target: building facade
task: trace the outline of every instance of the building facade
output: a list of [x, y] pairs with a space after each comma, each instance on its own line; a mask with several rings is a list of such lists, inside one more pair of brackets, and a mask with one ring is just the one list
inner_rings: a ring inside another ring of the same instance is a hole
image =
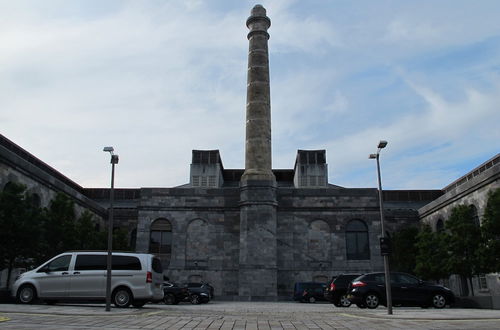
[[[114, 216], [115, 225], [128, 231], [131, 247], [138, 252], [150, 252], [160, 256], [167, 276], [175, 282], [209, 282], [215, 287], [217, 297], [236, 300], [275, 300], [290, 299], [295, 282], [318, 281], [323, 282], [340, 273], [382, 271], [383, 263], [378, 243], [381, 233], [378, 190], [374, 188], [347, 188], [328, 183], [328, 167], [325, 150], [298, 150], [295, 163], [291, 169], [272, 169], [268, 45], [270, 20], [262, 6], [256, 5], [246, 23], [249, 29], [248, 84], [246, 118], [245, 167], [241, 169], [225, 169], [219, 150], [193, 150], [189, 177], [185, 185], [172, 188], [115, 189]], [[0, 189], [10, 182], [23, 183], [40, 196], [41, 206], [46, 206], [56, 192], [64, 192], [75, 200], [79, 208], [92, 210], [98, 222], [105, 222], [109, 201], [109, 188], [83, 188], [1, 135], [0, 144]], [[386, 231], [391, 232], [412, 225], [418, 225], [420, 218], [433, 224], [437, 211], [448, 194], [446, 190], [393, 190], [383, 192]]]

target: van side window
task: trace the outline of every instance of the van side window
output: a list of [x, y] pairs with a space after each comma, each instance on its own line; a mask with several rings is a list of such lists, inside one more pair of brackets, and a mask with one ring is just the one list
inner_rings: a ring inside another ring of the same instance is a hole
[[76, 261], [75, 267], [75, 271], [88, 270], [106, 270], [107, 268], [106, 255], [78, 255]]
[[48, 264], [40, 269], [38, 272], [49, 272], [62, 271], [66, 271], [68, 270], [72, 255], [64, 255], [52, 261]]
[[127, 256], [112, 256], [112, 269], [115, 270], [140, 270], [142, 269], [141, 264], [138, 258], [137, 257]]

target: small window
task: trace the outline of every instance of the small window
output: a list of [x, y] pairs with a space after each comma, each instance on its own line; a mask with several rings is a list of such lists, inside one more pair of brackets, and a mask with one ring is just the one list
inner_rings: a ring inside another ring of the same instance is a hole
[[315, 186], [317, 185], [316, 180], [316, 176], [310, 176], [310, 186]]
[[444, 223], [442, 219], [439, 219], [436, 224], [436, 232], [442, 232], [444, 229]]
[[216, 177], [214, 176], [209, 176], [209, 186], [211, 187], [215, 187], [216, 185]]
[[195, 186], [199, 186], [200, 184], [200, 177], [198, 176], [193, 176], [192, 179], [192, 185]]
[[324, 186], [325, 184], [325, 177], [323, 176], [318, 176], [318, 185], [320, 186]]
[[206, 187], [207, 185], [207, 178], [206, 176], [202, 176], [201, 179], [201, 185], [202, 187]]
[[300, 185], [303, 186], [307, 186], [307, 178], [306, 176], [302, 176], [300, 182], [301, 180]]

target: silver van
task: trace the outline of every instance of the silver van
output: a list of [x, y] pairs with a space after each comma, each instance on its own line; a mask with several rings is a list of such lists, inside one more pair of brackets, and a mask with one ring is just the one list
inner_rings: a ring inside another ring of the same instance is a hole
[[[28, 304], [33, 302], [38, 298], [48, 303], [53, 303], [57, 301], [104, 301], [106, 296], [107, 252], [75, 251], [62, 253], [36, 268], [20, 275], [12, 286], [11, 293], [18, 302]], [[145, 303], [161, 301], [164, 295], [162, 288], [163, 272], [160, 259], [150, 254], [117, 252], [112, 254], [112, 265], [111, 298], [116, 307], [127, 307], [131, 304], [135, 307], [142, 307]]]

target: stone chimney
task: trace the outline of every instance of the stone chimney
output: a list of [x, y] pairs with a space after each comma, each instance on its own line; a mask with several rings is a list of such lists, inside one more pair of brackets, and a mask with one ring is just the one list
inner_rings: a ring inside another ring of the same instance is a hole
[[270, 101], [269, 67], [268, 52], [268, 43], [269, 35], [267, 31], [271, 24], [270, 20], [266, 15], [266, 11], [264, 7], [260, 5], [256, 5], [251, 12], [251, 16], [247, 19], [246, 24], [250, 31], [247, 37], [249, 41], [248, 68], [247, 88], [246, 123], [245, 171], [242, 177], [241, 181], [252, 180], [267, 180], [274, 181], [275, 178], [272, 172], [271, 149], [271, 124]]

